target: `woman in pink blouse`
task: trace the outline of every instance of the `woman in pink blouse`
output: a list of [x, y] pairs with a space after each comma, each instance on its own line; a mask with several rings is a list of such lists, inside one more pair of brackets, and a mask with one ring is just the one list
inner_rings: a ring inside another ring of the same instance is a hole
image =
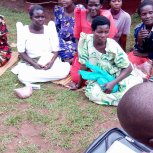
[[[105, 0], [86, 0], [87, 8], [88, 9], [82, 9], [76, 8], [74, 14], [75, 18], [74, 35], [74, 36], [78, 41], [80, 37], [80, 33], [83, 32], [87, 34], [91, 34], [92, 32], [91, 24], [93, 19], [98, 16], [103, 16], [107, 17], [110, 21], [111, 25], [110, 26], [109, 38], [113, 38], [117, 32], [117, 30], [112, 16], [110, 12], [107, 10], [102, 9], [102, 8], [104, 1]], [[72, 63], [71, 71], [71, 75], [73, 83], [70, 84], [70, 89], [77, 89], [78, 87], [78, 83], [80, 79], [80, 75], [78, 74], [78, 70], [80, 70], [80, 64], [78, 61], [78, 56], [77, 53]]]

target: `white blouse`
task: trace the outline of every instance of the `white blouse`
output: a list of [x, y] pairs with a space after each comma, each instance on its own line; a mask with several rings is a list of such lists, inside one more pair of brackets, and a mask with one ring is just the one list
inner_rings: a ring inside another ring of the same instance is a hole
[[21, 53], [26, 52], [29, 57], [33, 58], [40, 57], [42, 56], [51, 54], [52, 51], [57, 52], [55, 51], [59, 51], [59, 41], [55, 25], [53, 21], [50, 21], [48, 25], [49, 26], [44, 25], [44, 33], [42, 34], [35, 34], [30, 32], [29, 27], [28, 25], [23, 26], [22, 23], [17, 23], [17, 44], [18, 52]]

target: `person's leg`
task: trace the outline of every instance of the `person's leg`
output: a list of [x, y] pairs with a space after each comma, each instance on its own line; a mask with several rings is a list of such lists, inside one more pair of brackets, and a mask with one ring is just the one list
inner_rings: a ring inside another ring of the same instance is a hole
[[78, 72], [79, 72], [81, 66], [78, 60], [78, 54], [76, 54], [72, 62], [71, 70], [70, 71], [71, 77], [73, 82], [78, 83], [80, 78], [80, 76]]
[[109, 94], [105, 94], [101, 88], [98, 84], [97, 82], [90, 81], [87, 86], [85, 91], [85, 95], [89, 98], [89, 100], [95, 103], [102, 105], [110, 105], [117, 106], [123, 94], [124, 93], [118, 92], [117, 92]]
[[70, 71], [70, 64], [66, 62], [61, 62], [61, 60], [59, 58], [57, 59], [56, 60], [51, 68], [52, 69], [46, 70], [40, 70], [36, 69], [31, 66], [24, 64], [24, 67], [23, 65], [19, 72], [18, 77], [21, 82], [25, 84], [25, 83], [29, 83], [44, 82], [58, 80], [65, 78], [69, 73]]

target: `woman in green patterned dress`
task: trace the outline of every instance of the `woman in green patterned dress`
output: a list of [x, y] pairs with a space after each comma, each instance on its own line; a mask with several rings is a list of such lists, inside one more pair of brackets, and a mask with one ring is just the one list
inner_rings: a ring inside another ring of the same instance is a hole
[[[89, 99], [90, 100], [98, 104], [109, 105], [118, 105], [119, 100], [120, 100], [126, 91], [130, 88], [135, 85], [143, 82], [143, 79], [136, 74], [132, 67], [131, 63], [130, 63], [126, 54], [118, 44], [112, 39], [108, 38], [109, 31], [110, 27], [110, 22], [106, 17], [102, 16], [98, 16], [93, 20], [92, 25], [93, 34], [89, 34], [81, 33], [81, 35], [78, 46], [79, 61], [81, 64], [81, 69], [83, 70], [87, 70], [85, 64], [88, 60], [92, 65], [95, 65], [102, 69], [111, 75], [115, 78], [114, 80], [103, 85], [104, 88], [100, 88], [102, 87], [95, 81], [88, 80], [85, 94]], [[112, 92], [113, 87], [117, 84], [120, 86], [117, 92], [113, 93]], [[81, 86], [82, 80], [81, 78], [79, 83], [74, 89], [80, 88]]]

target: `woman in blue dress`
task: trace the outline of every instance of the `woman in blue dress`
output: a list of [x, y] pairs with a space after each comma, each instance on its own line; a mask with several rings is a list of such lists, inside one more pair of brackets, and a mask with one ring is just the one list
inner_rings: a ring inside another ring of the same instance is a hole
[[74, 56], [77, 51], [77, 45], [75, 39], [73, 35], [74, 23], [74, 10], [77, 6], [78, 7], [84, 8], [83, 5], [75, 5], [73, 0], [61, 0], [62, 6], [55, 6], [54, 10], [55, 22], [56, 25], [59, 38], [60, 47], [59, 56], [61, 57], [62, 61], [67, 61], [71, 63], [72, 60]]

